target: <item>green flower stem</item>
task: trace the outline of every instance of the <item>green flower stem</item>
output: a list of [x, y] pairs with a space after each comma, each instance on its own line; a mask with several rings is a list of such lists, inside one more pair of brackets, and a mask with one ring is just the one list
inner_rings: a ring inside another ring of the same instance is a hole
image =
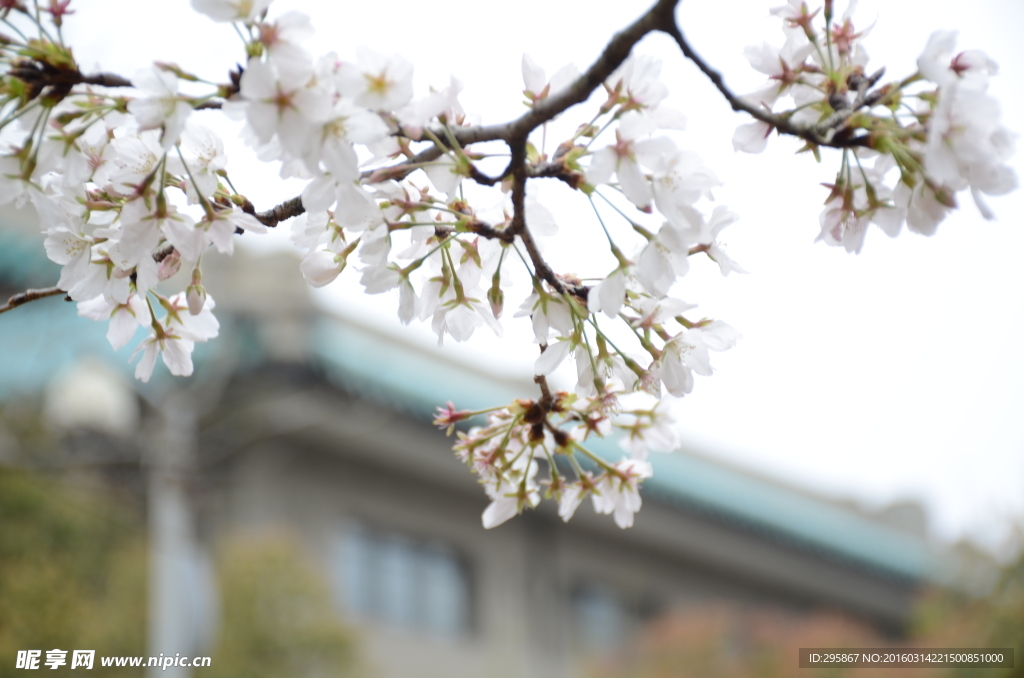
[[571, 440], [570, 444], [581, 452], [604, 470], [618, 475], [619, 471], [614, 466], [603, 459], [599, 456], [592, 452], [576, 440]]

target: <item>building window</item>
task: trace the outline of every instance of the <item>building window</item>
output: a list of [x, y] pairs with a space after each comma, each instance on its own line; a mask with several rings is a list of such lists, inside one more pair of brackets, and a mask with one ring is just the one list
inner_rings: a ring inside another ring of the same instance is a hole
[[469, 580], [465, 566], [454, 550], [444, 544], [356, 526], [338, 540], [336, 562], [337, 578], [343, 606], [353, 618], [380, 622], [398, 628], [421, 631], [440, 636], [457, 636], [469, 631], [471, 619], [471, 602]]
[[626, 636], [630, 626], [630, 615], [620, 598], [611, 588], [597, 585], [585, 585], [574, 589], [571, 599], [579, 641], [586, 650], [606, 649], [611, 650], [618, 648]]
[[628, 595], [612, 586], [594, 582], [584, 582], [573, 588], [570, 599], [576, 630], [576, 637], [582, 649], [592, 652], [616, 651], [632, 638], [639, 629], [662, 611], [659, 598], [649, 595]]

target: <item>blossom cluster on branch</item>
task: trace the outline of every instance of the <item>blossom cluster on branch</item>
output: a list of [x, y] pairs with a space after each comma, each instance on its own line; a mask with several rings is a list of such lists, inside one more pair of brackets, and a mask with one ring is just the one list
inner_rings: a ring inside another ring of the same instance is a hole
[[[79, 302], [80, 315], [109, 323], [108, 338], [116, 350], [144, 329], [135, 376], [146, 382], [160, 357], [173, 375], [190, 375], [193, 344], [217, 337], [215, 305], [202, 284], [202, 257], [211, 248], [230, 255], [236, 233], [260, 233], [290, 219], [292, 241], [304, 252], [300, 272], [313, 287], [328, 285], [351, 266], [368, 294], [398, 291], [400, 321], [429, 321], [438, 338], [463, 342], [484, 326], [500, 335], [506, 296], [515, 301], [514, 318], [529, 318], [540, 353], [533, 368], [541, 396], [478, 412], [439, 407], [436, 424], [459, 433], [454, 452], [477, 475], [491, 501], [482, 519], [491, 528], [550, 496], [566, 521], [585, 498], [627, 528], [640, 506], [639, 483], [652, 475], [648, 450], [673, 450], [679, 443], [661, 398], [691, 393], [695, 375], [711, 375], [710, 353], [734, 347], [740, 335], [724, 321], [694, 316], [695, 305], [672, 295], [694, 258], [710, 260], [725, 275], [744, 270], [729, 257], [719, 237], [738, 216], [713, 200], [720, 179], [697, 155], [679, 145], [685, 117], [664, 103], [669, 91], [658, 61], [632, 48], [651, 31], [668, 33], [732, 105], [755, 119], [736, 130], [735, 148], [759, 153], [773, 131], [803, 139], [803, 150], [841, 149], [841, 164], [821, 218], [820, 240], [859, 252], [869, 222], [896, 236], [902, 226], [929, 236], [954, 205], [957, 192], [969, 189], [985, 217], [992, 216], [982, 197], [1014, 189], [1017, 179], [1006, 163], [1013, 143], [986, 88], [996, 66], [980, 52], [953, 53], [953, 33], [935, 33], [912, 75], [883, 83], [884, 70], [868, 74], [863, 30], [854, 29], [851, 7], [837, 20], [830, 0], [816, 10], [797, 0], [771, 11], [783, 20], [784, 45], [749, 48], [747, 58], [770, 80], [762, 90], [740, 97], [688, 44], [675, 19], [676, 0], [661, 0], [616, 36], [587, 71], [566, 64], [551, 75], [527, 55], [522, 58], [524, 114], [504, 124], [480, 125], [460, 105], [461, 81], [416, 97], [411, 63], [402, 57], [360, 48], [353, 58], [307, 51], [313, 23], [299, 12], [271, 15], [268, 0], [191, 0], [196, 11], [234, 26], [245, 49], [245, 65], [215, 84], [163, 61], [127, 77], [81, 72], [61, 34], [69, 1], [0, 0], [0, 61], [4, 68], [0, 96], [0, 204], [30, 202], [39, 214], [47, 256], [64, 267], [54, 289]], [[306, 181], [300, 196], [262, 212], [231, 183], [222, 140], [191, 113], [212, 108], [243, 124], [242, 136], [262, 161], [279, 163], [280, 175]], [[591, 213], [611, 264], [586, 276], [553, 269], [542, 252], [561, 245], [556, 219], [533, 188], [542, 179], [559, 181]], [[577, 368], [571, 392], [552, 392], [546, 378], [570, 357]], [[625, 452], [619, 461], [590, 450], [589, 440], [614, 434]], [[576, 131], [555, 143], [548, 139], [549, 122], [572, 115]], [[36, 290], [2, 310], [49, 293]], [[471, 428], [462, 423], [479, 415], [487, 421]]]
[[[860, 253], [869, 223], [876, 223], [888, 236], [897, 237], [904, 223], [914, 232], [930, 236], [957, 205], [956, 194], [966, 188], [986, 220], [995, 217], [982, 196], [1005, 194], [1017, 187], [1016, 173], [1005, 163], [1014, 152], [1014, 136], [1000, 123], [1000, 103], [985, 91], [998, 66], [980, 50], [955, 53], [955, 31], [934, 32], [917, 62], [918, 71], [897, 82], [881, 84], [885, 68], [869, 74], [867, 52], [862, 43], [872, 27], [858, 31], [853, 22], [854, 0], [838, 22], [832, 17], [832, 1], [812, 12], [801, 0], [792, 0], [771, 12], [782, 19], [786, 40], [780, 49], [767, 44], [746, 49], [751, 66], [770, 77], [767, 86], [743, 98], [769, 112], [782, 101], [787, 104], [779, 115], [789, 123], [815, 129], [843, 146], [841, 164], [821, 215], [819, 240]], [[736, 149], [756, 154], [764, 149], [773, 126], [768, 119], [739, 126], [733, 140]], [[805, 150], [818, 151], [810, 140]]]

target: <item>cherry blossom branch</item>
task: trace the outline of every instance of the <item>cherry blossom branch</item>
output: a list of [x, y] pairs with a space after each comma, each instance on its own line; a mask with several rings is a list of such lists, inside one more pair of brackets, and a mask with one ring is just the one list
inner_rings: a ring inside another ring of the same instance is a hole
[[[300, 215], [306, 211], [302, 203], [301, 196], [295, 196], [263, 212], [257, 212], [255, 207], [249, 199], [244, 196], [240, 196], [244, 201], [239, 208], [244, 212], [252, 216], [266, 226], [271, 228], [275, 227], [281, 222]], [[236, 230], [236, 234], [244, 231]]]
[[[570, 291], [543, 258], [525, 223], [525, 181], [535, 176], [558, 178], [576, 187], [582, 179], [557, 163], [550, 163], [539, 168], [529, 168], [526, 159], [526, 144], [530, 133], [574, 105], [584, 102], [628, 57], [634, 45], [650, 32], [674, 23], [674, 10], [678, 0], [660, 0], [651, 9], [631, 25], [614, 36], [594, 63], [569, 87], [539, 103], [520, 117], [506, 123], [486, 126], [458, 127], [432, 132], [436, 140], [446, 135], [462, 146], [489, 141], [503, 141], [509, 146], [511, 157], [509, 164], [496, 178], [472, 172], [470, 178], [485, 185], [493, 185], [509, 175], [513, 175], [513, 221], [510, 234], [521, 238], [539, 277], [561, 293]], [[435, 160], [448, 150], [444, 144], [434, 141], [431, 147], [395, 165], [364, 172], [363, 179], [373, 182], [403, 179], [423, 163]], [[264, 212], [258, 213], [249, 201], [241, 208], [269, 227], [305, 212], [300, 196], [296, 196]], [[484, 224], [476, 224], [479, 228], [473, 231], [484, 237], [508, 240], [509, 234]]]
[[530, 178], [552, 178], [557, 179], [575, 189], [580, 187], [585, 181], [585, 177], [581, 172], [567, 168], [564, 164], [557, 162], [559, 155], [557, 152], [555, 156], [555, 161], [542, 163], [542, 165], [527, 167], [527, 176]]
[[[505, 170], [495, 177], [488, 176], [470, 166], [470, 178], [484, 185], [492, 185], [509, 176], [521, 173], [521, 179], [513, 182], [513, 217], [512, 234], [521, 237], [539, 276], [560, 291], [566, 291], [563, 283], [544, 260], [526, 227], [522, 199], [525, 195], [526, 178], [545, 177], [556, 178], [576, 188], [583, 178], [555, 161], [535, 168], [527, 165], [525, 146], [530, 133], [575, 105], [584, 102], [628, 57], [634, 45], [653, 30], [662, 31], [674, 38], [683, 53], [707, 76], [735, 110], [744, 112], [784, 133], [802, 138], [813, 144], [841, 148], [867, 145], [866, 137], [835, 138], [836, 131], [858, 107], [873, 105], [884, 97], [884, 92], [858, 96], [853, 108], [840, 112], [817, 126], [797, 125], [784, 116], [770, 113], [751, 104], [735, 94], [727, 87], [721, 74], [710, 66], [689, 44], [678, 27], [674, 14], [678, 0], [660, 0], [638, 20], [615, 35], [595, 62], [571, 85], [554, 95], [543, 100], [515, 120], [495, 125], [450, 128], [433, 132], [434, 140], [430, 147], [395, 165], [363, 172], [363, 179], [374, 183], [387, 180], [401, 180], [425, 163], [435, 160], [449, 150], [438, 138], [446, 135], [462, 146], [491, 141], [503, 141], [510, 147], [511, 159]], [[242, 209], [270, 227], [305, 212], [299, 195], [263, 212], [257, 212], [248, 200]], [[480, 229], [480, 236], [508, 238], [504, 233], [495, 229]]]
[[467, 225], [468, 231], [488, 239], [496, 239], [509, 244], [514, 243], [514, 235], [510, 229], [499, 229], [482, 221], [476, 220]]
[[[735, 95], [725, 84], [722, 75], [707, 64], [690, 46], [679, 29], [674, 14], [678, 0], [659, 0], [643, 16], [614, 36], [594, 63], [567, 88], [537, 103], [517, 119], [499, 125], [447, 128], [426, 134], [433, 143], [430, 147], [393, 166], [364, 172], [363, 179], [372, 182], [403, 179], [421, 166], [460, 146], [489, 141], [503, 141], [508, 145], [511, 157], [507, 167], [498, 176], [488, 176], [469, 163], [469, 178], [482, 185], [492, 185], [512, 175], [513, 224], [507, 229], [497, 229], [481, 222], [474, 222], [468, 230], [484, 237], [512, 242], [516, 236], [521, 238], [537, 275], [560, 293], [573, 292], [579, 294], [582, 290], [569, 290], [542, 256], [527, 225], [525, 215], [525, 184], [529, 178], [552, 177], [578, 188], [583, 177], [555, 160], [536, 167], [528, 165], [526, 147], [528, 136], [536, 129], [573, 106], [587, 100], [627, 58], [635, 44], [653, 30], [663, 31], [674, 38], [684, 55], [695, 63], [711, 80], [735, 110], [743, 111], [785, 133], [800, 137], [814, 144], [838, 147], [863, 145], [863, 138], [834, 139], [836, 131], [859, 106], [875, 104], [884, 94], [865, 95], [866, 88], [859, 88], [854, 108], [841, 110], [817, 126], [798, 126], [785, 117], [764, 111]], [[75, 84], [91, 84], [114, 87], [131, 85], [130, 80], [114, 74], [84, 75], [76, 69], [59, 69], [45, 63], [25, 62], [24, 68], [12, 70], [12, 74], [39, 88], [54, 86], [68, 89]], [[299, 195], [259, 213], [247, 198], [241, 209], [269, 227], [306, 212]], [[204, 102], [203, 107], [218, 107], [220, 102]], [[878, 78], [873, 76], [867, 86], [873, 85]], [[444, 144], [440, 137], [445, 137], [452, 143]]]
[[55, 286], [53, 287], [34, 289], [30, 289], [14, 295], [10, 297], [5, 305], [0, 308], [0, 313], [4, 313], [24, 304], [43, 298], [65, 294], [64, 290]]
[[388, 180], [399, 181], [418, 169], [421, 165], [438, 159], [445, 153], [444, 148], [440, 147], [435, 144], [424, 150], [392, 166], [364, 171], [360, 177], [370, 183], [376, 183]]
[[[525, 144], [530, 133], [575, 105], [586, 101], [590, 96], [628, 57], [634, 45], [650, 32], [656, 30], [666, 30], [664, 26], [674, 26], [674, 10], [679, 0], [659, 0], [652, 8], [631, 25], [615, 35], [592, 65], [568, 87], [540, 102], [520, 117], [508, 122], [494, 125], [450, 128], [450, 133], [458, 143], [464, 146], [489, 141], [503, 141], [508, 144], [512, 153], [512, 160], [499, 178], [507, 177], [514, 172], [517, 165], [525, 163]], [[438, 158], [445, 150], [434, 146], [406, 162], [421, 162]], [[376, 170], [375, 175], [392, 177], [399, 166], [385, 170]], [[439, 129], [434, 133], [441, 137], [447, 133]], [[521, 153], [522, 163], [518, 162]]]
[[[173, 376], [192, 374], [191, 348], [218, 335], [199, 264], [210, 247], [230, 254], [232, 233], [260, 232], [313, 209], [317, 212], [292, 235], [306, 253], [299, 267], [308, 284], [319, 288], [337, 279], [357, 249], [362, 283], [368, 295], [397, 290], [401, 322], [431, 318], [439, 339], [467, 340], [484, 324], [499, 334], [509, 276], [502, 277], [505, 260], [517, 257], [530, 274], [532, 290], [515, 315], [530, 316], [540, 353], [534, 365], [535, 399], [475, 412], [439, 409], [436, 423], [448, 429], [470, 416], [491, 412], [485, 425], [462, 430], [453, 450], [478, 476], [492, 502], [481, 518], [491, 528], [541, 501], [542, 483], [567, 521], [587, 496], [622, 528], [632, 525], [641, 481], [653, 474], [645, 452], [678, 446], [670, 418], [655, 405], [629, 409], [618, 400], [691, 393], [695, 374], [708, 374], [708, 353], [733, 347], [739, 334], [718, 319], [687, 320], [688, 303], [668, 295], [686, 269], [683, 257], [705, 254], [725, 275], [740, 270], [715, 239], [737, 216], [720, 204], [706, 217], [703, 202], [718, 181], [708, 167], [654, 129], [678, 127], [678, 112], [660, 105], [668, 90], [657, 78], [658, 61], [631, 52], [649, 32], [666, 32], [736, 110], [754, 118], [733, 137], [738, 151], [763, 149], [771, 130], [800, 138], [817, 157], [819, 147], [875, 147], [892, 158], [868, 168], [846, 150], [821, 220], [821, 240], [859, 251], [867, 224], [930, 231], [954, 203], [954, 192], [978, 158], [944, 159], [943, 176], [928, 176], [930, 134], [948, 130], [958, 88], [944, 85], [967, 74], [984, 85], [996, 66], [984, 57], [944, 63], [952, 46], [947, 33], [933, 36], [912, 77], [876, 88], [885, 70], [865, 76], [852, 22], [833, 29], [830, 0], [825, 0], [826, 60], [805, 3], [782, 8], [784, 23], [803, 25], [806, 44], [755, 53], [751, 64], [768, 75], [772, 103], [794, 86], [810, 88], [812, 97], [777, 113], [753, 96], [739, 97], [685, 39], [674, 14], [680, 0], [654, 0], [641, 17], [614, 35], [583, 75], [571, 64], [548, 78], [543, 68], [523, 55], [524, 112], [501, 124], [466, 126], [457, 83], [420, 101], [413, 98], [412, 64], [398, 56], [312, 62], [299, 41], [313, 29], [309, 17], [290, 15], [268, 20], [265, 3], [228, 3], [249, 60], [229, 71], [230, 85], [207, 81], [162, 61], [130, 80], [112, 73], [82, 74], [58, 31], [67, 0], [52, 0], [58, 42], [43, 26], [34, 2], [38, 41], [25, 38], [23, 48], [0, 39], [0, 56], [17, 82], [2, 127], [24, 115], [25, 142], [4, 155], [2, 201], [56, 198], [55, 209], [39, 211], [49, 250], [63, 244], [61, 280], [85, 317], [110, 322], [107, 338], [116, 349], [145, 327], [136, 377], [148, 381], [159, 356]], [[526, 184], [549, 177], [587, 194], [616, 263], [608, 275], [581, 278], [555, 272], [537, 245], [558, 223]], [[312, 179], [301, 194], [261, 212], [227, 178], [223, 145], [214, 131], [188, 118], [194, 110], [223, 107], [229, 100], [248, 121], [247, 142]], [[1010, 134], [999, 132], [984, 166], [984, 192], [1004, 192], [1017, 182], [1004, 161]], [[549, 122], [585, 101], [593, 104], [573, 133], [548, 157]], [[917, 79], [935, 83], [940, 89], [914, 94], [925, 106], [910, 117], [877, 115]], [[624, 458], [612, 464], [582, 446], [589, 436], [606, 437], [616, 427], [629, 432]], [[503, 189], [494, 220], [487, 224], [462, 192], [469, 182]], [[155, 292], [151, 258], [159, 262], [157, 279], [190, 267], [192, 281], [173, 297]], [[552, 392], [547, 380], [571, 356], [577, 368], [576, 392]], [[396, 152], [361, 173], [359, 144], [376, 152], [384, 141]], [[642, 212], [666, 217], [661, 224], [625, 211], [596, 188], [605, 185]], [[56, 287], [15, 294], [0, 311], [63, 292]], [[630, 227], [608, 225], [592, 199], [595, 191]], [[217, 89], [195, 98], [179, 91], [179, 80], [204, 83]], [[622, 349], [597, 314], [627, 325]], [[171, 188], [184, 191], [193, 209], [167, 202]], [[901, 187], [882, 183], [893, 162], [899, 166]], [[963, 120], [992, 137], [990, 117]], [[71, 210], [84, 182], [89, 211]], [[194, 1], [196, 8], [220, 21], [222, 10]], [[137, 91], [102, 94], [98, 88], [135, 86]], [[118, 211], [111, 219], [91, 219], [93, 210]], [[615, 241], [620, 233], [629, 238], [629, 258]], [[103, 275], [108, 280], [102, 295], [89, 298]], [[608, 131], [617, 141], [593, 147]], [[68, 230], [66, 215], [87, 227]], [[536, 479], [546, 456], [548, 480]], [[958, 103], [978, 108], [976, 97]]]
[[501, 137], [511, 142], [521, 140], [524, 144], [528, 134], [541, 125], [553, 119], [574, 105], [585, 102], [590, 96], [628, 57], [634, 45], [649, 33], [666, 25], [674, 25], [674, 10], [679, 0], [660, 0], [630, 26], [615, 34], [596, 61], [570, 86], [542, 101], [518, 119], [504, 126], [508, 128], [508, 135]]
[[77, 69], [56, 67], [48, 63], [36, 60], [23, 60], [8, 71], [8, 75], [18, 78], [27, 84], [41, 88], [50, 86], [57, 87], [71, 87], [81, 84], [87, 84], [108, 87], [132, 87], [131, 81], [119, 75], [108, 73], [101, 73], [86, 75]]
[[153, 258], [155, 262], [159, 263], [163, 261], [175, 251], [174, 245], [168, 245], [153, 254]]
[[528, 228], [524, 226], [518, 234], [521, 239], [534, 266], [536, 275], [543, 280], [547, 282], [557, 291], [564, 294], [569, 291], [565, 284], [556, 274], [540, 253], [539, 249]]
[[301, 196], [296, 196], [264, 212], [250, 212], [255, 218], [268, 227], [274, 227], [280, 222], [304, 213], [305, 209], [302, 204]]
[[511, 158], [509, 164], [502, 176], [513, 176], [512, 195], [513, 211], [512, 234], [520, 236], [534, 266], [536, 275], [547, 282], [560, 293], [566, 293], [569, 289], [543, 258], [527, 226], [525, 216], [525, 185], [529, 175], [527, 163], [526, 144], [531, 132], [573, 106], [586, 101], [590, 96], [628, 57], [634, 45], [650, 32], [668, 23], [674, 26], [674, 10], [678, 0], [659, 0], [650, 10], [628, 27], [615, 35], [595, 62], [572, 84], [560, 92], [542, 101], [514, 121], [495, 126], [451, 130], [458, 142], [465, 145], [474, 142], [502, 139], [509, 147]]
[[102, 73], [90, 75], [83, 75], [79, 73], [80, 78], [81, 76], [80, 84], [88, 84], [112, 88], [119, 87], [133, 87], [131, 81], [119, 75], [107, 73]]
[[[725, 83], [722, 74], [707, 63], [687, 42], [673, 17], [672, 22], [658, 27], [674, 39], [685, 57], [691, 60], [708, 78], [728, 102], [734, 111], [746, 112], [754, 118], [771, 126], [781, 133], [801, 138], [814, 145], [841, 148], [861, 147], [870, 145], [871, 138], [867, 135], [855, 137], [837, 137], [837, 133], [856, 108], [844, 109], [841, 115], [835, 118], [829, 118], [817, 125], [801, 125], [794, 123], [786, 116], [772, 113], [752, 104], [734, 93]], [[873, 105], [882, 99], [888, 92], [880, 89], [877, 99], [872, 97], [858, 97], [858, 107]]]
[[540, 388], [542, 396], [539, 403], [546, 413], [550, 411], [554, 402], [554, 399], [549, 387], [546, 377], [543, 375], [538, 375], [534, 377], [534, 381]]
[[832, 130], [837, 132], [842, 130], [846, 122], [854, 113], [862, 108], [870, 108], [876, 105], [883, 104], [887, 98], [900, 89], [887, 86], [869, 93], [870, 88], [884, 75], [885, 71], [884, 67], [868, 77], [856, 76], [850, 78], [850, 88], [858, 93], [852, 105], [841, 94], [833, 94], [829, 99], [829, 104], [835, 109], [832, 114], [817, 124], [816, 128], [823, 131]]

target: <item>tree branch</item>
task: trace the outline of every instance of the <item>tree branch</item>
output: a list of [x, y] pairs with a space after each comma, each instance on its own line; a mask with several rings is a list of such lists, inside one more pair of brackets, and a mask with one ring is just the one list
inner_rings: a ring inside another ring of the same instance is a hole
[[256, 213], [252, 213], [255, 218], [268, 227], [274, 227], [280, 222], [304, 213], [305, 209], [302, 204], [301, 196], [296, 196], [264, 212]]
[[[547, 381], [545, 375], [538, 375], [534, 377], [534, 381], [540, 388], [542, 396], [539, 403], [546, 413], [551, 411], [554, 402], [554, 398], [551, 392]], [[545, 345], [542, 349], [542, 353], [547, 349]]]
[[[432, 142], [429, 147], [391, 166], [362, 172], [362, 180], [368, 183], [403, 179], [427, 163], [434, 161], [452, 148], [490, 141], [503, 141], [509, 147], [510, 159], [506, 168], [496, 176], [488, 176], [470, 163], [469, 178], [480, 184], [493, 185], [511, 176], [512, 222], [508, 228], [500, 230], [477, 220], [468, 225], [467, 232], [513, 244], [516, 237], [521, 239], [537, 276], [561, 294], [571, 293], [585, 298], [586, 288], [559, 277], [542, 256], [526, 221], [525, 201], [527, 179], [544, 177], [557, 178], [576, 189], [584, 180], [583, 176], [560, 162], [558, 153], [553, 160], [532, 167], [527, 160], [527, 140], [532, 132], [572, 107], [586, 101], [626, 60], [637, 42], [653, 31], [662, 31], [674, 39], [684, 56], [693, 62], [711, 81], [735, 111], [742, 111], [782, 133], [801, 138], [810, 144], [840, 148], [869, 145], [870, 135], [854, 137], [841, 134], [855, 110], [875, 105], [888, 95], [890, 88], [867, 92], [881, 76], [881, 72], [858, 83], [856, 100], [850, 105], [843, 99], [832, 115], [815, 125], [797, 125], [786, 115], [773, 114], [738, 96], [728, 88], [721, 73], [710, 66], [687, 42], [676, 20], [675, 9], [680, 0], [658, 0], [638, 20], [614, 35], [591, 66], [568, 87], [540, 101], [516, 119], [497, 125], [458, 127], [447, 127], [430, 135]], [[37, 96], [45, 88], [60, 99], [67, 95], [73, 86], [81, 84], [109, 87], [132, 87], [131, 80], [112, 73], [83, 74], [76, 68], [59, 68], [45, 62], [25, 59], [14, 64], [8, 74], [23, 80]], [[241, 209], [269, 227], [306, 212], [300, 195], [258, 213], [246, 198]], [[33, 300], [63, 293], [58, 287], [31, 289], [11, 297], [0, 313]], [[197, 108], [220, 108], [219, 99], [201, 103]], [[174, 250], [169, 246], [153, 257], [159, 262]]]
[[577, 189], [585, 183], [585, 178], [582, 172], [570, 169], [563, 164], [557, 161], [558, 157], [556, 153], [555, 161], [543, 163], [537, 166], [532, 166], [527, 168], [527, 176], [530, 178], [552, 178], [557, 179], [565, 183], [572, 188]]
[[530, 132], [575, 105], [586, 101], [594, 90], [598, 87], [626, 60], [635, 44], [652, 31], [659, 30], [665, 25], [674, 25], [674, 10], [679, 0], [660, 0], [629, 27], [615, 34], [596, 61], [569, 87], [546, 99], [512, 123], [512, 138], [525, 137]]
[[[508, 167], [496, 178], [481, 175], [475, 178], [490, 186], [522, 167], [524, 183], [528, 176], [549, 176], [567, 180], [568, 176], [551, 166], [538, 173], [531, 173], [526, 167], [525, 145], [529, 133], [576, 104], [584, 102], [627, 58], [633, 46], [649, 32], [674, 24], [674, 8], [679, 0], [659, 0], [648, 12], [630, 26], [616, 34], [593, 64], [571, 86], [548, 98], [517, 119], [501, 124], [485, 126], [453, 127], [448, 130], [435, 130], [435, 136], [440, 138], [450, 133], [461, 146], [490, 141], [503, 141], [509, 145], [512, 157]], [[447, 149], [435, 143], [430, 147], [395, 165], [362, 172], [362, 178], [372, 183], [388, 180], [402, 180], [422, 164], [438, 159]], [[271, 228], [286, 219], [304, 213], [299, 195], [265, 212], [259, 213], [250, 205], [242, 208]]]
[[71, 92], [73, 87], [80, 84], [91, 84], [109, 87], [131, 87], [130, 81], [118, 75], [103, 73], [88, 75], [82, 74], [77, 68], [59, 67], [40, 60], [21, 59], [15, 62], [6, 74], [19, 79], [26, 84], [26, 98], [31, 101], [46, 92], [46, 96], [56, 102], [63, 100]]
[[543, 258], [526, 222], [525, 211], [525, 186], [530, 173], [527, 163], [526, 145], [529, 133], [576, 104], [584, 102], [628, 57], [634, 45], [651, 31], [660, 29], [663, 25], [674, 25], [674, 10], [678, 0], [660, 0], [634, 23], [614, 36], [594, 63], [569, 87], [546, 99], [512, 122], [496, 126], [452, 130], [460, 144], [467, 144], [479, 141], [502, 139], [508, 144], [512, 157], [504, 174], [513, 176], [512, 190], [513, 218], [511, 229], [513, 234], [521, 238], [538, 276], [563, 295], [569, 291], [566, 285]]
[[[393, 166], [364, 171], [361, 179], [370, 183], [403, 179], [425, 163], [434, 161], [449, 149], [437, 139], [448, 136], [462, 146], [491, 141], [503, 141], [508, 145], [511, 157], [508, 165], [502, 173], [494, 178], [472, 169], [470, 179], [486, 185], [492, 185], [511, 175], [512, 179], [513, 220], [509, 230], [499, 230], [481, 222], [473, 224], [471, 231], [487, 238], [497, 238], [509, 243], [517, 236], [521, 239], [538, 276], [560, 293], [581, 293], [579, 289], [570, 289], [543, 258], [526, 222], [525, 211], [526, 182], [529, 178], [550, 177], [559, 179], [574, 187], [578, 186], [582, 178], [558, 163], [547, 163], [541, 167], [532, 168], [527, 164], [526, 143], [531, 132], [573, 106], [586, 101], [628, 57], [635, 44], [652, 31], [661, 30], [677, 36], [684, 53], [702, 63], [685, 42], [677, 29], [674, 14], [678, 0], [658, 0], [643, 16], [614, 36], [594, 63], [569, 87], [545, 99], [514, 120], [498, 125], [450, 128], [435, 131], [433, 145]], [[296, 196], [264, 212], [257, 212], [249, 200], [241, 208], [269, 227], [305, 212], [300, 196]], [[755, 117], [764, 117], [763, 112], [755, 111]], [[719, 84], [722, 77], [716, 74]]]
[[[733, 110], [747, 113], [756, 119], [771, 126], [781, 133], [801, 138], [814, 145], [841, 148], [868, 146], [870, 142], [870, 136], [848, 137], [836, 138], [836, 133], [850, 116], [854, 109], [845, 112], [834, 121], [826, 120], [823, 124], [811, 126], [794, 124], [788, 117], [772, 113], [752, 104], [731, 91], [725, 83], [722, 74], [710, 66], [687, 42], [673, 17], [671, 23], [658, 27], [674, 39], [685, 57], [689, 59], [703, 72], [730, 104]], [[859, 97], [858, 104], [866, 105], [867, 99]]]
[[4, 313], [24, 304], [43, 298], [65, 294], [65, 290], [55, 287], [36, 289], [29, 289], [24, 292], [16, 294], [10, 297], [5, 305], [0, 308], [0, 313]]
[[133, 87], [131, 81], [119, 75], [107, 73], [101, 73], [89, 75], [84, 75], [79, 73], [81, 84], [88, 84], [107, 87]]

